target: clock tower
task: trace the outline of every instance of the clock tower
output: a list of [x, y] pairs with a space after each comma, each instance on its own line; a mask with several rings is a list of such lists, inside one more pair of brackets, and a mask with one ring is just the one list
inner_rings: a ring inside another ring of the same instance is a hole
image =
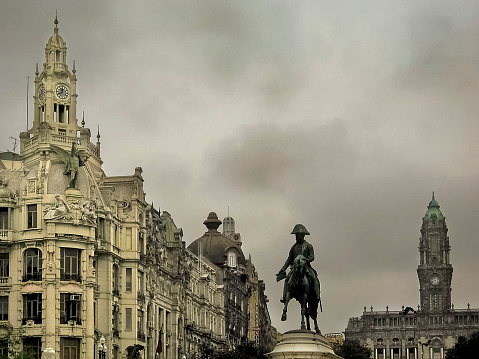
[[54, 19], [54, 33], [48, 40], [45, 47], [45, 60], [41, 73], [37, 63], [35, 75], [34, 112], [33, 125], [25, 132], [20, 133], [20, 154], [25, 166], [30, 166], [55, 156], [51, 146], [53, 145], [71, 153], [73, 144], [85, 159], [90, 157], [89, 164], [96, 174], [101, 173], [101, 162], [99, 150], [99, 134], [96, 146], [90, 143], [91, 131], [84, 127], [84, 122], [79, 126], [76, 114], [77, 110], [77, 82], [75, 61], [71, 72], [67, 64], [67, 44], [59, 34], [57, 17]]
[[[77, 133], [80, 129], [78, 126], [76, 116], [76, 76], [75, 63], [73, 63], [73, 68], [70, 72], [66, 63], [67, 55], [67, 50], [66, 43], [59, 34], [58, 23], [57, 17], [54, 22], [55, 25], [54, 33], [49, 39], [45, 48], [45, 62], [41, 73], [38, 72], [38, 64], [35, 76], [34, 115], [33, 126], [30, 131], [35, 133], [40, 130], [42, 123], [45, 123], [54, 130], [54, 133], [60, 136], [76, 137]], [[69, 142], [67, 147], [72, 146]]]
[[433, 313], [445, 313], [451, 309], [451, 285], [453, 268], [450, 262], [450, 251], [449, 238], [447, 234], [448, 229], [443, 215], [433, 193], [432, 199], [429, 204], [421, 226], [419, 244], [420, 262], [417, 270], [420, 287], [420, 302], [422, 311]]

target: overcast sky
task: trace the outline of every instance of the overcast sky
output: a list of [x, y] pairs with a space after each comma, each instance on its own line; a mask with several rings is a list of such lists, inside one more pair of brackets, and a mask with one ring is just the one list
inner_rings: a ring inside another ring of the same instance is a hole
[[417, 306], [419, 298], [417, 274], [419, 229], [433, 191], [448, 221], [454, 277], [452, 297], [456, 308], [479, 307], [478, 179], [479, 129], [479, 4], [474, 1], [281, 1], [237, 0], [113, 1], [2, 1], [0, 5], [0, 151], [13, 150], [13, 140], [26, 126], [26, 84], [29, 75], [31, 117], [35, 63], [42, 67], [46, 42], [53, 32], [55, 12], [57, 8], [60, 33], [68, 45], [67, 61], [70, 68], [76, 59], [79, 121], [83, 112], [94, 137], [100, 125], [103, 167], [107, 175], [132, 175], [136, 166], [142, 166], [148, 202], [169, 212], [184, 231], [187, 245], [204, 233], [203, 221], [212, 210], [223, 220], [229, 210], [242, 237], [245, 255], [250, 254], [266, 286], [272, 323], [282, 332], [299, 327], [299, 305], [290, 305], [288, 322], [280, 322], [282, 283], [275, 283], [275, 273], [281, 268], [295, 239], [290, 233], [296, 223], [303, 223], [310, 232], [317, 259], [312, 263], [321, 280], [324, 312], [318, 318], [323, 333], [344, 331], [349, 317], [360, 316], [364, 306], [399, 311], [402, 305]]

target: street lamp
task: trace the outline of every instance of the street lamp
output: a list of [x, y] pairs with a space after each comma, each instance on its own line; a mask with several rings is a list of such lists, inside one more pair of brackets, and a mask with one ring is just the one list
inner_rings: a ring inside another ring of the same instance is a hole
[[99, 359], [106, 359], [106, 355], [107, 347], [105, 344], [105, 339], [103, 335], [102, 336], [100, 340], [99, 349]]
[[53, 348], [52, 349], [50, 343], [47, 343], [47, 346], [43, 352], [42, 357], [42, 359], [54, 359], [55, 357], [55, 352]]
[[431, 342], [431, 340], [429, 340], [425, 343], [420, 342], [422, 341], [417, 342], [421, 345], [421, 357], [424, 358], [424, 346], [429, 346]]

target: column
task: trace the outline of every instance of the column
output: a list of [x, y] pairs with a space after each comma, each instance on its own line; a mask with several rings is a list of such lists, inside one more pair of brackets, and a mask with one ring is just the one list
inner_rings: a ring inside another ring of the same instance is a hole
[[46, 270], [43, 271], [46, 287], [42, 300], [45, 311], [42, 315], [44, 316], [45, 320], [46, 337], [45, 338], [46, 343], [50, 343], [52, 348], [54, 348], [58, 352], [60, 348], [57, 347], [55, 318], [57, 317], [56, 312], [56, 288], [55, 269], [56, 260], [54, 256], [55, 250], [55, 241], [49, 238], [46, 242], [46, 247], [43, 249], [47, 252], [43, 254], [47, 256]]
[[[86, 341], [85, 345], [86, 351], [86, 358], [90, 357], [95, 351], [94, 344], [94, 297], [94, 283], [87, 283], [86, 288], [86, 294], [85, 292], [86, 299], [84, 302], [86, 306], [85, 331], [85, 335]], [[109, 346], [111, 350], [111, 342]]]

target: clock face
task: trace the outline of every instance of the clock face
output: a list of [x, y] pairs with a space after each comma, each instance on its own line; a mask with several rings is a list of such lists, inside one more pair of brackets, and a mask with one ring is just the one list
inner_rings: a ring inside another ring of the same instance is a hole
[[438, 285], [440, 281], [440, 279], [436, 276], [435, 276], [430, 279], [430, 283], [433, 285]]
[[55, 91], [58, 98], [62, 99], [66, 99], [68, 96], [68, 88], [64, 85], [62, 84], [57, 86]]
[[44, 100], [45, 99], [45, 95], [46, 93], [44, 85], [41, 85], [38, 91], [38, 96], [40, 100]]

